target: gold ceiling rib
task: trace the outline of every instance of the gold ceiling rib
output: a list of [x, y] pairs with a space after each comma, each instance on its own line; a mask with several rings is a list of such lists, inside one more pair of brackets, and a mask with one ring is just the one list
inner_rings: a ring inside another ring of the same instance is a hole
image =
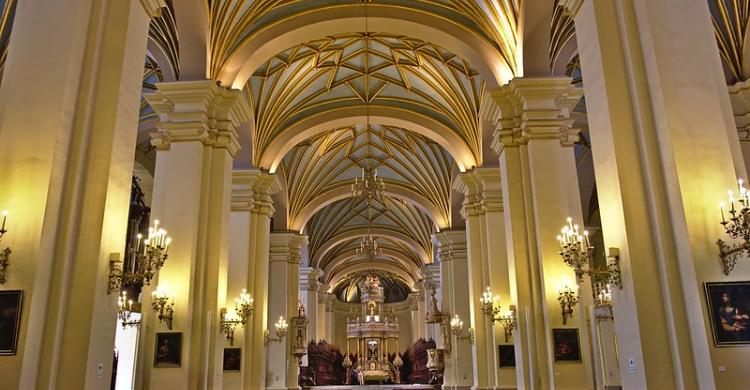
[[[209, 17], [209, 69], [210, 77], [217, 78], [234, 53], [242, 49], [248, 40], [272, 26], [285, 22], [297, 16], [317, 10], [326, 9], [360, 7], [360, 0], [341, 0], [334, 2], [319, 2], [307, 0], [258, 0], [254, 1], [232, 0], [206, 0]], [[520, 0], [484, 0], [476, 1], [454, 0], [380, 0], [368, 4], [369, 7], [384, 7], [408, 9], [432, 16], [456, 25], [482, 38], [488, 45], [494, 49], [513, 74], [519, 74], [516, 53], [519, 42], [518, 29]]]
[[[353, 198], [348, 198], [327, 206], [314, 215], [307, 226], [311, 264], [315, 266], [321, 266], [320, 261], [333, 249], [337, 247], [344, 249], [340, 244], [344, 240], [353, 241], [353, 245], [358, 245], [358, 239], [367, 233], [366, 223], [369, 218], [368, 211], [368, 205], [362, 201], [357, 203]], [[433, 231], [433, 226], [429, 217], [415, 207], [398, 201], [386, 196], [383, 204], [374, 203], [372, 207], [373, 212], [371, 230], [374, 237], [389, 236], [410, 245], [409, 251], [419, 251], [419, 258], [414, 261], [413, 265], [417, 267], [432, 261], [432, 248], [430, 237]]]
[[174, 74], [176, 79], [179, 79], [180, 70], [179, 57], [179, 41], [175, 16], [173, 5], [173, 0], [166, 0], [167, 7], [163, 8], [160, 16], [153, 18], [150, 24], [148, 35], [149, 38], [163, 53], [168, 62], [170, 68]]
[[305, 224], [308, 216], [303, 213], [314, 200], [337, 191], [348, 196], [350, 182], [361, 173], [361, 168], [367, 166], [379, 169], [380, 174], [388, 183], [387, 188], [399, 187], [429, 201], [431, 205], [423, 205], [425, 209], [436, 210], [438, 214], [433, 222], [441, 228], [450, 227], [450, 191], [451, 175], [454, 164], [453, 159], [442, 147], [422, 136], [399, 128], [382, 126], [368, 128], [351, 126], [346, 128], [334, 129], [296, 146], [285, 156], [281, 168], [287, 187], [289, 229], [296, 230]]
[[406, 37], [383, 34], [350, 33], [311, 41], [279, 53], [260, 67], [250, 79], [245, 90], [254, 113], [253, 164], [267, 168], [261, 165], [269, 146], [294, 124], [308, 117], [341, 108], [368, 104], [403, 108], [408, 107], [414, 112], [446, 124], [466, 145], [481, 166], [481, 133], [479, 115], [485, 84], [473, 69], [461, 59], [436, 46]]
[[732, 82], [744, 81], [750, 77], [750, 71], [744, 63], [746, 62], [744, 50], [746, 44], [748, 29], [750, 22], [750, 0], [710, 0], [714, 30], [718, 45], [721, 57], [726, 69], [730, 74], [729, 81]]
[[17, 4], [16, 0], [5, 0], [2, 11], [2, 15], [0, 15], [0, 76], [2, 75], [7, 58], [9, 40], [12, 28], [16, 5]]
[[549, 66], [550, 70], [554, 69], [560, 55], [565, 47], [575, 36], [575, 26], [574, 21], [571, 17], [560, 4], [560, 0], [555, 0], [552, 17], [550, 35], [549, 58], [550, 62]]

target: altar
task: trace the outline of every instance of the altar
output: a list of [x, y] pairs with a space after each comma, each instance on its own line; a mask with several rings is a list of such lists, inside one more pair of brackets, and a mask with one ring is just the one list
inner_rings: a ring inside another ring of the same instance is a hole
[[[361, 315], [354, 319], [350, 319], [347, 324], [347, 351], [342, 364], [346, 371], [346, 384], [357, 383], [361, 385], [373, 383], [401, 383], [400, 369], [403, 365], [403, 361], [399, 351], [399, 324], [383, 314], [384, 291], [377, 276], [369, 275], [361, 287]], [[355, 346], [352, 351], [351, 344]]]
[[389, 385], [341, 385], [323, 386], [303, 387], [303, 389], [316, 390], [425, 390], [430, 389], [428, 390], [441, 389], [440, 385], [408, 384], [393, 384]]

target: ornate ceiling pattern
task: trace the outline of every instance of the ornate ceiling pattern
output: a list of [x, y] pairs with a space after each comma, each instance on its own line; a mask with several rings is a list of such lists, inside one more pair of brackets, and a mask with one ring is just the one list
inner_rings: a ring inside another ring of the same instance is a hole
[[553, 7], [553, 11], [551, 23], [549, 53], [550, 69], [554, 69], [560, 55], [565, 47], [575, 36], [575, 25], [574, 21], [566, 11], [564, 7], [560, 4], [560, 0], [555, 0]]
[[364, 2], [369, 7], [384, 7], [399, 10], [409, 9], [442, 20], [447, 24], [457, 25], [475, 35], [480, 37], [492, 48], [513, 74], [518, 74], [517, 46], [519, 42], [518, 31], [519, 13], [521, 0], [484, 0], [476, 1], [454, 0], [365, 0], [321, 0], [317, 1], [301, 0], [206, 0], [209, 14], [209, 45], [210, 77], [219, 78], [222, 68], [226, 67], [232, 55], [241, 49], [253, 36], [261, 34], [271, 27], [300, 15], [323, 9], [330, 13], [333, 9], [352, 8], [361, 8]]
[[8, 45], [12, 28], [16, 5], [16, 0], [0, 0], [0, 3], [2, 7], [2, 13], [0, 16], [0, 76], [2, 75], [6, 61], [8, 52]]
[[166, 0], [167, 7], [161, 9], [161, 16], [155, 18], [151, 21], [148, 34], [149, 40], [155, 44], [157, 48], [163, 52], [164, 56], [176, 79], [179, 79], [180, 68], [179, 59], [179, 42], [176, 22], [173, 4], [173, 0]]
[[268, 166], [264, 155], [272, 142], [279, 139], [280, 134], [304, 118], [346, 107], [367, 105], [371, 107], [383, 106], [407, 110], [430, 117], [450, 128], [473, 154], [475, 161], [481, 164], [481, 133], [479, 115], [485, 84], [465, 61], [439, 47], [405, 37], [380, 34], [352, 33], [343, 35], [314, 40], [281, 52], [263, 64], [254, 74], [246, 88], [254, 113], [253, 164], [274, 171], [275, 167]]
[[726, 70], [729, 74], [727, 78], [730, 83], [747, 80], [750, 76], [750, 66], [746, 64], [747, 60], [744, 51], [747, 44], [747, 35], [750, 24], [750, 0], [710, 0], [709, 4], [712, 11], [712, 20], [720, 54]]
[[365, 202], [349, 198], [332, 203], [315, 214], [308, 223], [306, 229], [309, 239], [310, 265], [326, 270], [342, 259], [356, 257], [356, 250], [362, 237], [370, 234], [383, 248], [383, 257], [389, 257], [399, 262], [413, 275], [422, 265], [433, 262], [431, 238], [434, 228], [430, 217], [416, 207], [396, 199], [386, 196], [382, 204], [375, 203], [370, 209]]
[[442, 147], [422, 136], [403, 129], [386, 126], [351, 126], [331, 130], [295, 146], [284, 158], [281, 170], [286, 181], [288, 204], [288, 223], [291, 230], [300, 230], [312, 214], [330, 202], [350, 195], [350, 187], [355, 178], [361, 175], [361, 168], [378, 169], [379, 177], [384, 178], [389, 195], [414, 204], [428, 214], [436, 225], [442, 229], [450, 226], [450, 200], [451, 176], [454, 165], [453, 159]]

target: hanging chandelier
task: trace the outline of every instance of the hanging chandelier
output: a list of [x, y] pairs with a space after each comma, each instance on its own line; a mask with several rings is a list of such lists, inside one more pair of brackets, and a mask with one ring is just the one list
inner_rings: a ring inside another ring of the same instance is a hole
[[366, 257], [369, 259], [375, 258], [381, 254], [381, 249], [378, 244], [375, 238], [370, 234], [366, 236], [362, 238], [360, 242], [360, 246], [357, 250], [357, 255]]
[[378, 177], [377, 169], [366, 168], [362, 168], [361, 177], [355, 177], [355, 183], [351, 186], [352, 196], [355, 200], [365, 201], [369, 206], [373, 201], [377, 201], [383, 204], [383, 195], [385, 191], [384, 181]]

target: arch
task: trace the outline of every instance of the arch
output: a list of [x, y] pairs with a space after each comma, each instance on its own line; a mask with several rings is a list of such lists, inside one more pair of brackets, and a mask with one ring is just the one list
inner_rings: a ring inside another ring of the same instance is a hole
[[414, 251], [417, 256], [422, 259], [423, 263], [427, 263], [431, 261], [430, 255], [412, 238], [403, 233], [388, 229], [383, 226], [374, 226], [369, 228], [369, 232], [363, 224], [363, 226], [346, 230], [334, 236], [323, 244], [316, 252], [311, 260], [311, 264], [317, 265], [326, 254], [338, 244], [345, 241], [359, 238], [369, 234], [375, 236], [387, 238], [404, 244]]
[[[384, 245], [381, 248], [382, 250], [380, 255], [376, 257], [377, 263], [392, 263], [400, 267], [413, 275], [419, 275], [421, 272], [420, 267], [404, 258], [403, 253], [388, 246]], [[329, 275], [335, 271], [338, 266], [343, 263], [357, 262], [362, 261], [367, 261], [366, 259], [358, 255], [355, 247], [341, 252], [327, 263], [325, 265], [322, 269], [325, 275]], [[369, 262], [371, 265], [376, 263]], [[315, 265], [320, 267], [320, 264]]]
[[329, 277], [327, 278], [327, 282], [332, 290], [341, 279], [345, 275], [353, 273], [375, 269], [389, 272], [403, 279], [411, 289], [418, 279], [418, 275], [413, 275], [403, 269], [392, 264], [385, 263], [359, 262], [350, 262], [340, 268], [332, 271]]
[[370, 122], [388, 126], [400, 127], [420, 134], [436, 142], [445, 148], [451, 155], [458, 166], [460, 171], [464, 172], [477, 166], [476, 159], [470, 148], [463, 139], [459, 137], [455, 130], [428, 116], [409, 109], [387, 106], [369, 106], [360, 105], [356, 106], [343, 107], [308, 116], [298, 121], [274, 137], [272, 141], [259, 157], [259, 166], [269, 170], [272, 174], [276, 171], [284, 156], [297, 144], [309, 138], [335, 128], [350, 126], [354, 123], [364, 123], [367, 119], [368, 109]]
[[[255, 70], [264, 62], [282, 50], [304, 43], [315, 37], [321, 37], [354, 32], [364, 26], [363, 9], [355, 3], [329, 7], [319, 7], [285, 17], [281, 23], [269, 23], [255, 31], [237, 45], [241, 47], [233, 53], [218, 73], [217, 78], [224, 86], [230, 86], [235, 89], [242, 89]], [[491, 89], [495, 89], [509, 81], [515, 75], [510, 65], [504, 60], [499, 50], [492, 45], [489, 39], [463, 25], [431, 13], [408, 7], [373, 3], [368, 5], [368, 22], [370, 31], [409, 36], [430, 43], [440, 42], [440, 46], [469, 62], [479, 73]], [[279, 14], [277, 20], [284, 16]]]
[[[340, 183], [339, 185], [327, 191], [308, 202], [299, 214], [289, 219], [289, 230], [296, 231], [302, 231], [307, 223], [313, 215], [325, 207], [335, 202], [352, 196], [350, 187], [350, 183]], [[428, 215], [436, 226], [441, 230], [447, 228], [450, 224], [433, 203], [418, 193], [396, 182], [388, 182], [386, 188], [385, 195], [402, 200], [416, 207]]]

